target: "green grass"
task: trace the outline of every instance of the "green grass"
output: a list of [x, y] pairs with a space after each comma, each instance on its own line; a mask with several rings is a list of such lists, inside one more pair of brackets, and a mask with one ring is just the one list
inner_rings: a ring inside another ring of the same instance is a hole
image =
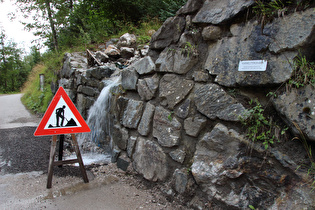
[[[51, 89], [51, 83], [56, 82], [57, 78], [57, 73], [61, 68], [62, 66], [63, 54], [53, 53], [48, 53], [43, 56], [43, 62], [35, 66], [32, 70], [29, 76], [27, 81], [24, 85], [22, 91], [24, 94], [22, 98], [22, 102], [27, 108], [35, 113], [44, 113], [46, 110], [53, 96]], [[45, 77], [44, 91], [40, 91], [40, 86], [39, 75], [44, 73]]]
[[288, 84], [292, 87], [298, 88], [303, 87], [307, 85], [313, 85], [311, 86], [315, 87], [315, 63], [313, 62], [308, 61], [305, 56], [303, 56], [300, 54], [294, 61], [293, 63], [294, 67], [294, 71], [292, 77], [289, 79]]

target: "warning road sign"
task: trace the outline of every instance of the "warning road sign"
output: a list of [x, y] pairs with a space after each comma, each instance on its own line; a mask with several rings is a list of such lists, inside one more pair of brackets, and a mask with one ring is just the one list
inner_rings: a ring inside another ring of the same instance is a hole
[[35, 136], [50, 135], [57, 135], [64, 134], [77, 133], [90, 132], [90, 129], [86, 123], [65, 91], [62, 87], [60, 87], [51, 102], [34, 134]]

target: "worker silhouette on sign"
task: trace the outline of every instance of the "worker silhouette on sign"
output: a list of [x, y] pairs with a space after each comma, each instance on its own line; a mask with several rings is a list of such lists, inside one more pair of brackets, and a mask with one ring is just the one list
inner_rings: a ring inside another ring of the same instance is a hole
[[[56, 110], [56, 121], [57, 119], [56, 127], [63, 127], [63, 123], [65, 118], [64, 114], [64, 110], [66, 107], [65, 105], [57, 109]], [[61, 123], [59, 126], [59, 120], [61, 117]]]

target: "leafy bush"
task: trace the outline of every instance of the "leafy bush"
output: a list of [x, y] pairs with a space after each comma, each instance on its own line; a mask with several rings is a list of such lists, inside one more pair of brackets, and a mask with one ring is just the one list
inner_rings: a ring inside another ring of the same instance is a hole
[[[252, 108], [247, 110], [245, 114], [245, 116], [240, 118], [242, 124], [247, 127], [247, 132], [246, 136], [251, 140], [254, 142], [258, 141], [262, 142], [266, 150], [269, 146], [275, 143], [275, 141], [279, 141], [280, 135], [284, 135], [287, 128], [281, 129], [278, 125], [273, 122], [271, 118], [267, 118], [264, 114], [264, 110], [261, 104], [257, 101], [252, 101], [252, 100], [248, 103], [253, 106]], [[254, 107], [254, 102], [256, 104]]]
[[175, 16], [176, 12], [188, 1], [186, 0], [165, 0], [161, 2], [163, 6], [160, 11], [159, 14], [159, 18], [163, 21], [170, 17]]
[[[124, 0], [107, 0], [103, 1], [99, 0], [95, 1], [89, 0], [87, 1], [82, 1], [75, 5], [71, 13], [68, 18], [69, 22], [68, 24], [61, 27], [58, 32], [58, 42], [61, 48], [66, 48], [78, 45], [87, 45], [95, 43], [100, 43], [112, 36], [118, 36], [121, 32], [125, 31], [130, 33], [137, 28], [143, 28], [143, 23], [150, 22], [159, 22], [159, 27], [151, 29], [157, 30], [161, 26], [161, 22], [174, 15], [179, 8], [187, 2], [187, 0], [165, 0], [161, 1], [157, 0], [138, 0], [134, 1]], [[148, 42], [148, 35], [144, 36], [142, 35], [140, 39], [143, 42]]]

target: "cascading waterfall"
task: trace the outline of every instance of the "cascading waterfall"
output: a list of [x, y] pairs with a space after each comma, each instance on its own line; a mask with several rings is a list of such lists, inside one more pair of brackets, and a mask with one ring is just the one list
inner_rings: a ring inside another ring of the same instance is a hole
[[[84, 154], [87, 150], [89, 158], [93, 153], [96, 158], [99, 154], [95, 153], [100, 149], [100, 145], [110, 133], [110, 120], [109, 111], [111, 104], [110, 104], [112, 93], [111, 91], [113, 87], [118, 86], [121, 82], [121, 78], [122, 77], [118, 76], [111, 79], [104, 80], [105, 86], [102, 90], [99, 96], [93, 105], [89, 108], [88, 114], [87, 123], [91, 130], [91, 133], [84, 133], [79, 136], [78, 141], [79, 145], [83, 147], [84, 150], [83, 155], [84, 160]], [[108, 154], [107, 158], [109, 158], [110, 155]]]
[[100, 146], [100, 142], [104, 139], [106, 135], [109, 135], [110, 122], [109, 117], [109, 112], [111, 96], [112, 96], [111, 89], [114, 87], [119, 85], [121, 81], [121, 77], [119, 76], [115, 78], [112, 78], [115, 80], [106, 80], [104, 81], [106, 85], [101, 92], [99, 96], [95, 102], [90, 108], [88, 112], [87, 124], [88, 124], [92, 132], [83, 134], [80, 139], [79, 144], [80, 144], [84, 143], [81, 141], [89, 141], [93, 142], [98, 146]]

